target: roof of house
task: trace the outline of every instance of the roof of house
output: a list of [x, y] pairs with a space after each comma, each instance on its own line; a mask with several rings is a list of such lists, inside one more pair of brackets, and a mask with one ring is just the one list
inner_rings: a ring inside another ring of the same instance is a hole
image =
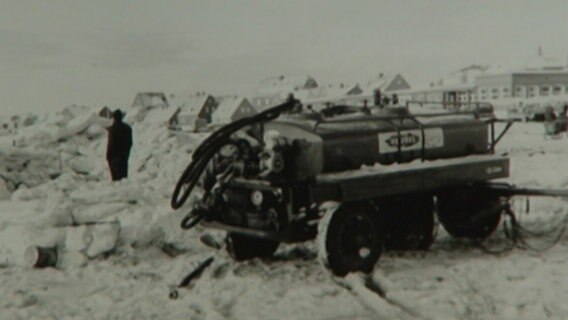
[[460, 74], [473, 71], [479, 71], [483, 72], [489, 69], [489, 66], [479, 65], [475, 64], [471, 64], [471, 65], [461, 68], [451, 73], [456, 74]]
[[362, 87], [358, 84], [354, 84], [352, 85], [340, 85], [334, 86], [330, 85], [324, 86], [319, 86], [314, 88], [299, 90], [292, 93], [284, 91], [272, 93], [267, 93], [254, 96], [253, 98], [257, 98], [261, 99], [266, 98], [277, 98], [284, 102], [291, 93], [295, 97], [294, 98], [299, 100], [303, 103], [312, 103], [331, 102], [336, 100], [340, 100], [349, 95], [357, 95], [362, 93]]
[[482, 66], [473, 64], [450, 73], [446, 75], [434, 82], [428, 87], [424, 87], [419, 89], [410, 89], [405, 92], [426, 92], [456, 90], [470, 90], [475, 88], [476, 78], [485, 78], [504, 75], [517, 74], [539, 74], [562, 73], [568, 73], [568, 68], [557, 60], [541, 56], [519, 59], [514, 59], [504, 64], [496, 64], [489, 66]]
[[93, 108], [86, 106], [71, 105], [66, 107], [60, 112], [64, 112], [66, 111], [70, 113], [72, 117], [77, 117], [82, 115], [88, 112], [92, 111]]
[[380, 73], [378, 76], [368, 81], [366, 87], [362, 88], [363, 92], [359, 95], [366, 96], [373, 96], [376, 89], [380, 89], [381, 91], [385, 91], [393, 82], [396, 78], [400, 76], [399, 74], [388, 74]]
[[149, 112], [144, 119], [144, 122], [149, 123], [154, 123], [159, 124], [168, 122], [180, 109], [178, 108], [157, 108], [150, 111]]
[[486, 68], [484, 75], [492, 75], [517, 73], [544, 73], [557, 71], [558, 72], [568, 72], [568, 65], [565, 60], [540, 54], [538, 55], [521, 56], [519, 57], [510, 59], [503, 63], [496, 63]]
[[199, 96], [191, 96], [180, 106], [181, 110], [180, 113], [185, 114], [199, 114], [201, 111], [207, 100], [213, 96], [209, 95], [201, 95]]
[[329, 102], [342, 101], [348, 98], [362, 95], [364, 92], [358, 83], [353, 85], [343, 85], [335, 86], [319, 87], [315, 89], [309, 90], [309, 94], [306, 94], [304, 98], [300, 97], [298, 98], [304, 103], [310, 104], [313, 103], [325, 103]]
[[364, 91], [363, 90], [360, 85], [357, 83], [356, 84], [346, 85], [340, 84], [342, 85], [329, 87], [327, 89], [329, 97], [330, 96], [339, 96], [356, 95], [360, 94]]
[[296, 75], [288, 76], [280, 75], [266, 78], [261, 81], [259, 86], [257, 89], [258, 94], [274, 93], [278, 92], [282, 93], [283, 92], [286, 94], [295, 91], [305, 89], [311, 89], [317, 87], [317, 83], [314, 78], [308, 75]]
[[132, 106], [141, 105], [145, 107], [152, 106], [165, 106], [165, 107], [169, 106], [166, 95], [161, 92], [139, 92], [136, 96]]
[[398, 75], [396, 74], [391, 74], [379, 73], [378, 75], [367, 82], [366, 88], [374, 88], [374, 89], [387, 87], [386, 86]]
[[243, 103], [248, 103], [252, 108], [252, 104], [244, 97], [235, 97], [233, 98], [227, 98], [222, 101], [214, 112], [213, 114], [219, 118], [226, 117], [231, 117]]
[[368, 81], [366, 87], [362, 88], [364, 90], [360, 95], [369, 96], [373, 96], [376, 89], [380, 89], [383, 92], [387, 90], [394, 91], [391, 87], [396, 79], [398, 79], [407, 85], [406, 80], [399, 74], [389, 74], [379, 73], [378, 76]]
[[475, 89], [476, 85], [473, 83], [466, 83], [462, 84], [447, 84], [430, 87], [421, 87], [398, 90], [392, 91], [392, 93], [403, 94], [408, 94], [431, 93], [435, 92], [458, 91], [470, 91]]

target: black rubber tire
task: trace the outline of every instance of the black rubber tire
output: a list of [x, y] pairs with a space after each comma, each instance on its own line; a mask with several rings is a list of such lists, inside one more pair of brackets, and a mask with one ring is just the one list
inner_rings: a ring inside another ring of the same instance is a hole
[[[472, 187], [473, 188], [464, 188], [453, 191], [445, 192], [437, 196], [437, 207], [438, 219], [448, 233], [454, 237], [458, 238], [483, 239], [487, 237], [495, 231], [501, 220], [502, 213], [502, 209], [498, 209], [501, 202], [500, 197], [487, 191]], [[485, 215], [480, 219], [472, 221], [472, 217], [485, 210], [492, 210], [493, 207], [495, 212]]]
[[347, 204], [343, 204], [336, 210], [329, 213], [327, 217], [321, 221], [320, 229], [318, 234], [320, 247], [320, 258], [325, 266], [337, 276], [344, 276], [351, 272], [358, 272], [371, 273], [379, 258], [383, 251], [384, 243], [384, 233], [377, 209], [371, 203], [351, 203]]
[[280, 242], [237, 233], [228, 233], [226, 240], [226, 244], [227, 252], [237, 261], [243, 261], [255, 258], [267, 258], [273, 256], [279, 245]]
[[434, 241], [436, 234], [436, 226], [434, 210], [434, 200], [432, 196], [426, 195], [411, 195], [407, 196], [394, 197], [379, 201], [377, 204], [384, 220], [386, 232], [385, 247], [388, 250], [428, 250]]

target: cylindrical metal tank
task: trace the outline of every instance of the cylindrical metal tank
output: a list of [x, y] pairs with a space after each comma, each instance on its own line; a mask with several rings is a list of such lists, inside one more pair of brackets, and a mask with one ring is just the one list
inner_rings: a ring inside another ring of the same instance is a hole
[[301, 149], [295, 157], [294, 166], [305, 176], [313, 176], [320, 173], [335, 172], [360, 168], [362, 165], [385, 164], [410, 161], [423, 158], [429, 160], [464, 156], [489, 152], [489, 127], [487, 123], [472, 116], [461, 116], [419, 117], [388, 118], [369, 115], [352, 115], [338, 119], [318, 121], [297, 119], [268, 125], [267, 128], [278, 131], [281, 135], [297, 142]]

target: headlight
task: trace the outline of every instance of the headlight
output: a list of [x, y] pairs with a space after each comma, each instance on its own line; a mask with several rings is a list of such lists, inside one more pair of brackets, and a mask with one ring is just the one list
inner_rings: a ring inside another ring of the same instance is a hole
[[258, 206], [259, 206], [262, 204], [263, 200], [263, 194], [261, 191], [257, 190], [253, 191], [252, 192], [250, 198], [251, 201], [253, 205]]

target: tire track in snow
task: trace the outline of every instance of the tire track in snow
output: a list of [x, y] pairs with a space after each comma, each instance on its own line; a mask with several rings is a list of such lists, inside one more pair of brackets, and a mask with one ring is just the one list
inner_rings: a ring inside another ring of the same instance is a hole
[[384, 284], [387, 281], [380, 276], [371, 276], [358, 273], [359, 274], [352, 274], [347, 275], [344, 279], [333, 277], [334, 281], [341, 286], [345, 288], [360, 300], [364, 307], [375, 314], [378, 319], [429, 319], [421, 314], [416, 310], [400, 299], [389, 296]]

